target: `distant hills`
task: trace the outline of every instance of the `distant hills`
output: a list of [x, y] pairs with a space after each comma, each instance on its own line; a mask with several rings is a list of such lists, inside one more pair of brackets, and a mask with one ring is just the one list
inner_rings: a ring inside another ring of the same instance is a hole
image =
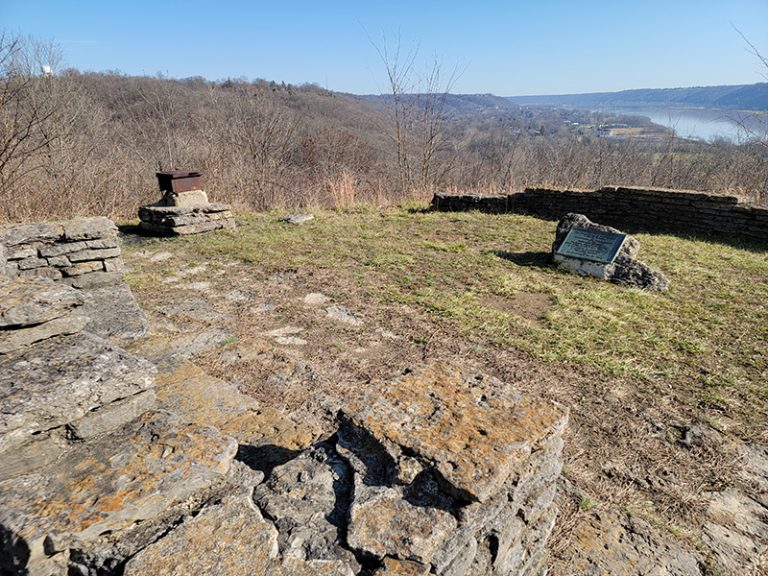
[[[453, 117], [470, 116], [479, 116], [513, 114], [519, 112], [520, 106], [508, 98], [487, 94], [449, 94], [440, 95], [441, 103], [441, 112]], [[390, 94], [360, 96], [360, 98], [378, 107], [385, 106], [392, 102], [393, 96]], [[412, 100], [417, 103], [422, 96], [415, 94], [404, 94], [402, 98]]]
[[519, 96], [507, 97], [511, 102], [521, 105], [562, 106], [596, 109], [614, 107], [632, 107], [647, 106], [720, 109], [762, 111], [768, 111], [768, 82], [746, 85], [698, 87], [662, 89], [637, 89], [612, 92], [577, 94], [529, 96]]

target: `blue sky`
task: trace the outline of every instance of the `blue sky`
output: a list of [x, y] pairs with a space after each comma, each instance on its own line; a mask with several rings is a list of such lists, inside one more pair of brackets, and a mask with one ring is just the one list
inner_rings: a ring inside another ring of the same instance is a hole
[[298, 83], [314, 82], [330, 89], [356, 93], [376, 93], [386, 89], [384, 68], [374, 45], [396, 47], [398, 37], [402, 53], [417, 49], [417, 71], [423, 74], [436, 59], [444, 70], [461, 70], [452, 92], [509, 95], [570, 93], [645, 88], [763, 82], [765, 73], [732, 26], [739, 28], [764, 55], [768, 55], [768, 0], [641, 0], [421, 1], [268, 1], [222, 0], [216, 1], [0, 0], [0, 29], [58, 43], [67, 65], [86, 71], [118, 70], [128, 75], [161, 73], [174, 77], [203, 76], [210, 79], [246, 77]]

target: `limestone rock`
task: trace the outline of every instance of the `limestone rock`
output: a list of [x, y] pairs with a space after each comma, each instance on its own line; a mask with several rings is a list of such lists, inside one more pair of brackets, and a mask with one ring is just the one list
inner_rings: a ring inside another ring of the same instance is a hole
[[279, 564], [275, 563], [271, 568], [270, 575], [279, 576], [354, 576], [357, 572], [351, 567], [349, 563], [342, 560], [313, 560], [307, 561], [294, 558], [288, 558]]
[[235, 222], [228, 206], [223, 204], [210, 203], [185, 206], [144, 206], [139, 209], [139, 216], [142, 228], [150, 232], [162, 235], [183, 235], [225, 228], [230, 229], [236, 227]]
[[669, 287], [669, 281], [663, 273], [652, 269], [642, 262], [636, 259], [639, 248], [639, 242], [631, 236], [626, 236], [624, 243], [612, 263], [608, 264], [561, 255], [557, 251], [572, 228], [579, 228], [621, 234], [620, 230], [591, 222], [587, 217], [581, 214], [569, 213], [559, 221], [557, 228], [555, 241], [552, 246], [552, 260], [562, 269], [584, 276], [591, 276], [613, 282], [625, 286], [657, 291], [666, 291]]
[[120, 399], [129, 397], [154, 387], [155, 368], [146, 361], [130, 355], [123, 350], [87, 333], [51, 338], [35, 345], [0, 357], [0, 437], [11, 433], [15, 436], [33, 434], [67, 424], [85, 416], [90, 411]]
[[428, 565], [424, 565], [416, 562], [400, 560], [388, 557], [384, 559], [383, 566], [374, 573], [374, 576], [427, 576], [430, 569]]
[[[118, 338], [126, 340], [134, 340], [145, 335], [150, 327], [147, 318], [138, 305], [135, 298], [128, 285], [121, 281], [112, 284], [116, 277], [105, 279], [108, 284], [102, 285], [93, 281], [101, 278], [94, 274], [90, 274], [86, 276], [90, 281], [84, 285], [80, 285], [84, 301], [82, 313], [91, 319], [84, 329], [103, 338]], [[108, 277], [111, 273], [100, 273]], [[118, 274], [121, 279], [123, 274]]]
[[321, 444], [303, 453], [298, 457], [274, 469], [266, 482], [256, 487], [253, 497], [256, 504], [268, 518], [272, 519], [279, 532], [278, 541], [281, 553], [284, 557], [302, 560], [341, 560], [356, 565], [355, 557], [347, 550], [343, 548], [339, 533], [340, 528], [346, 521], [346, 508], [344, 503], [349, 497], [351, 482], [350, 472], [347, 465], [329, 445]]
[[109, 219], [105, 217], [82, 217], [67, 221], [62, 223], [63, 229], [63, 237], [70, 241], [100, 239], [106, 236], [115, 236], [117, 232], [115, 224]]
[[43, 472], [0, 484], [0, 524], [3, 528], [0, 556], [0, 571], [27, 568], [33, 573], [39, 573], [57, 557], [67, 558], [85, 573], [96, 573], [99, 568], [113, 566], [143, 548], [181, 517], [202, 504], [221, 486], [237, 449], [237, 442], [212, 428], [185, 424], [169, 413], [151, 411], [116, 432], [67, 453], [59, 463]]
[[349, 310], [345, 306], [334, 305], [326, 308], [327, 317], [342, 323], [351, 325], [352, 326], [361, 326], [364, 322], [358, 318]]
[[32, 224], [10, 225], [0, 228], [0, 244], [8, 247], [12, 247], [29, 243], [30, 240], [37, 241], [53, 241], [58, 239], [64, 235], [64, 228], [61, 223], [34, 223]]
[[580, 521], [573, 533], [567, 554], [564, 560], [569, 572], [586, 576], [595, 576], [607, 574], [624, 574], [628, 576], [644, 576], [650, 574], [661, 576], [703, 576], [697, 558], [668, 538], [663, 538], [658, 531], [645, 521], [635, 516], [605, 512], [590, 512], [586, 518]]
[[207, 508], [193, 518], [187, 520], [168, 535], [143, 550], [128, 562], [124, 571], [125, 576], [169, 576], [185, 574], [214, 574], [222, 576], [241, 576], [245, 574], [256, 576], [271, 576], [270, 564], [277, 555], [277, 530], [243, 497], [232, 497], [218, 505]]
[[14, 329], [0, 330], [0, 355], [15, 351], [37, 342], [42, 341], [55, 336], [73, 334], [81, 331], [89, 321], [89, 317], [71, 314], [68, 316], [59, 318], [29, 327]]
[[190, 207], [193, 206], [205, 205], [209, 203], [207, 195], [204, 190], [192, 190], [178, 193], [168, 192], [163, 196], [161, 203], [166, 206]]
[[301, 225], [305, 223], [314, 219], [314, 214], [294, 214], [281, 218], [281, 221], [287, 223], [295, 225]]
[[710, 548], [721, 564], [731, 572], [748, 567], [754, 570], [768, 568], [768, 521], [768, 510], [759, 502], [735, 488], [730, 488], [724, 491], [711, 494], [707, 514], [710, 519], [704, 526], [703, 540]]
[[521, 473], [533, 446], [555, 430], [563, 430], [568, 412], [547, 402], [519, 395], [497, 380], [481, 376], [477, 379], [445, 365], [432, 365], [414, 374], [406, 375], [363, 400], [344, 409], [344, 418], [354, 426], [366, 431], [389, 452], [391, 459], [396, 462], [406, 453], [436, 468], [450, 493], [468, 501], [486, 501], [498, 492], [510, 475]]
[[362, 499], [357, 493], [351, 508], [348, 539], [350, 547], [367, 552], [381, 558], [388, 554], [423, 563], [429, 563], [433, 556], [457, 525], [453, 516], [448, 512], [431, 507], [414, 505], [405, 500], [401, 489], [393, 488], [382, 488]]
[[24, 279], [0, 277], [0, 328], [12, 328], [36, 325], [67, 315], [75, 308], [81, 305], [84, 300], [78, 292], [67, 286], [54, 283], [50, 280], [39, 278]]

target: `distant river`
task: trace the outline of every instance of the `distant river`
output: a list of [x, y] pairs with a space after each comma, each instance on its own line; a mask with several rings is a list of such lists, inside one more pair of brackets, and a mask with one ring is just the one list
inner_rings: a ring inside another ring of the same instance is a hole
[[768, 115], [762, 115], [762, 121], [752, 114], [738, 111], [705, 109], [665, 108], [645, 107], [623, 107], [619, 108], [603, 108], [598, 111], [618, 114], [647, 116], [654, 123], [674, 129], [678, 137], [697, 139], [708, 141], [714, 138], [721, 137], [737, 143], [748, 139], [749, 135], [738, 122], [743, 122], [754, 133], [764, 137], [768, 128]]

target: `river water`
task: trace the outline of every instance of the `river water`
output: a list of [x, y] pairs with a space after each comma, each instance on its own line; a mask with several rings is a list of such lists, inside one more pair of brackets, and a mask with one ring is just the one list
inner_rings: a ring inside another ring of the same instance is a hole
[[674, 129], [677, 136], [687, 138], [709, 141], [715, 138], [724, 138], [735, 143], [741, 143], [756, 137], [765, 138], [768, 132], [768, 113], [760, 116], [753, 113], [736, 111], [705, 109], [640, 107], [622, 107], [620, 108], [603, 108], [598, 111], [616, 114], [647, 116], [654, 123]]

